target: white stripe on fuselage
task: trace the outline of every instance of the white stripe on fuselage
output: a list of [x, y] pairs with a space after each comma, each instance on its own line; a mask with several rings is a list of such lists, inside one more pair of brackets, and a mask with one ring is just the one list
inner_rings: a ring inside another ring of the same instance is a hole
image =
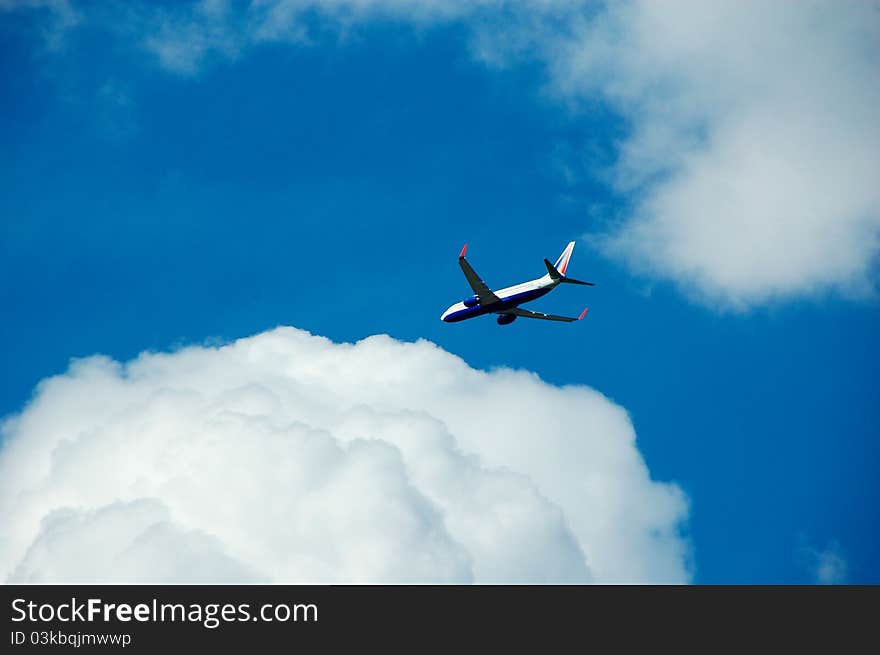
[[[502, 303], [517, 295], [530, 291], [547, 288], [554, 288], [558, 283], [547, 274], [540, 278], [502, 289], [494, 292]], [[469, 308], [463, 302], [459, 302], [448, 308], [441, 316], [442, 321], [449, 315]]]
[[502, 289], [494, 293], [503, 301], [504, 301], [516, 295], [530, 291], [545, 288], [552, 287], [556, 284], [548, 273], [540, 278]]

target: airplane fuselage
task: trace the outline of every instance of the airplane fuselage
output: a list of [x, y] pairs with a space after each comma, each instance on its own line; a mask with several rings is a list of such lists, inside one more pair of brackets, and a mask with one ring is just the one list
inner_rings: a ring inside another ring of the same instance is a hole
[[545, 295], [551, 291], [559, 284], [559, 280], [553, 280], [549, 274], [540, 278], [502, 289], [494, 293], [500, 301], [485, 305], [475, 304], [471, 306], [466, 305], [465, 302], [459, 302], [449, 307], [441, 316], [441, 321], [453, 323], [488, 314], [499, 313], [517, 307], [521, 304], [532, 301]]

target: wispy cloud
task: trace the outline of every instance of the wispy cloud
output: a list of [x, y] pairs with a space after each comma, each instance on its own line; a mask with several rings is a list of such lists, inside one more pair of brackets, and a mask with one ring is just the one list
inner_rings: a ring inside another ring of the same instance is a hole
[[840, 545], [836, 540], [832, 540], [823, 550], [804, 543], [800, 548], [800, 557], [816, 583], [821, 584], [842, 584], [847, 582], [849, 566], [843, 555]]
[[67, 32], [80, 23], [80, 14], [74, 9], [70, 0], [0, 0], [0, 13], [29, 10], [42, 12], [47, 17], [43, 24], [42, 33], [44, 44], [51, 50], [60, 50], [64, 43], [64, 38]]
[[236, 58], [244, 47], [250, 44], [252, 40], [242, 13], [221, 0], [205, 0], [193, 6], [184, 5], [174, 8], [159, 10], [140, 15], [138, 19], [143, 21], [143, 46], [157, 57], [161, 65], [169, 71], [184, 75], [194, 75], [199, 72], [206, 58], [212, 55], [232, 59]]

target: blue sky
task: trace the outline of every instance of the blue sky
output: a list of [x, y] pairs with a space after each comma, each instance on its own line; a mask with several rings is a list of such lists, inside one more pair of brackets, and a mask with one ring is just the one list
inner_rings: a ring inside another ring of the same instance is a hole
[[[497, 69], [473, 58], [469, 28], [454, 22], [418, 31], [394, 22], [369, 23], [343, 44], [331, 37], [310, 44], [262, 43], [233, 58], [213, 55], [189, 75], [168, 71], [149, 52], [88, 21], [68, 33], [59, 51], [45, 45], [46, 11], [0, 13], [0, 168], [0, 299], [7, 319], [0, 323], [4, 374], [0, 380], [0, 415], [20, 411], [41, 379], [65, 370], [71, 358], [101, 353], [126, 361], [140, 352], [241, 337], [288, 324], [343, 342], [383, 332], [401, 340], [429, 339], [477, 368], [527, 368], [555, 385], [587, 384], [628, 410], [652, 478], [677, 482], [691, 499], [688, 527], [698, 583], [806, 583], [817, 579], [804, 552], [837, 549], [846, 562], [848, 582], [880, 583], [880, 555], [876, 546], [880, 417], [876, 376], [880, 313], [871, 294], [822, 293], [761, 300], [742, 311], [703, 301], [676, 282], [635, 269], [588, 237], [620, 219], [639, 198], [610, 183], [607, 172], [632, 117], [598, 96], [573, 108], [548, 91], [546, 67], [539, 61], [516, 61]], [[552, 258], [577, 238], [570, 273], [598, 284], [595, 288], [563, 287], [533, 308], [572, 315], [589, 304], [588, 320], [571, 326], [521, 320], [504, 329], [488, 318], [449, 326], [438, 321], [441, 311], [470, 293], [454, 259], [463, 242], [470, 243], [469, 259], [490, 285], [503, 286], [542, 274], [542, 257]]]

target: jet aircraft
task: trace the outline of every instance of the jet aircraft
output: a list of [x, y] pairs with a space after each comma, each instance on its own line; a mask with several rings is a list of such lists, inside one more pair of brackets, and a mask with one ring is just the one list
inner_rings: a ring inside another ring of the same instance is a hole
[[462, 249], [459, 256], [459, 263], [474, 294], [449, 307], [441, 316], [443, 322], [457, 322], [487, 314], [498, 314], [497, 321], [500, 325], [510, 324], [518, 317], [567, 322], [571, 322], [583, 319], [587, 312], [587, 308], [577, 317], [569, 317], [540, 313], [520, 308], [519, 305], [536, 299], [547, 294], [562, 283], [594, 286], [593, 283], [576, 280], [566, 276], [568, 265], [575, 242], [570, 241], [554, 265], [544, 258], [547, 274], [540, 278], [493, 292], [477, 274], [466, 259], [467, 243]]

